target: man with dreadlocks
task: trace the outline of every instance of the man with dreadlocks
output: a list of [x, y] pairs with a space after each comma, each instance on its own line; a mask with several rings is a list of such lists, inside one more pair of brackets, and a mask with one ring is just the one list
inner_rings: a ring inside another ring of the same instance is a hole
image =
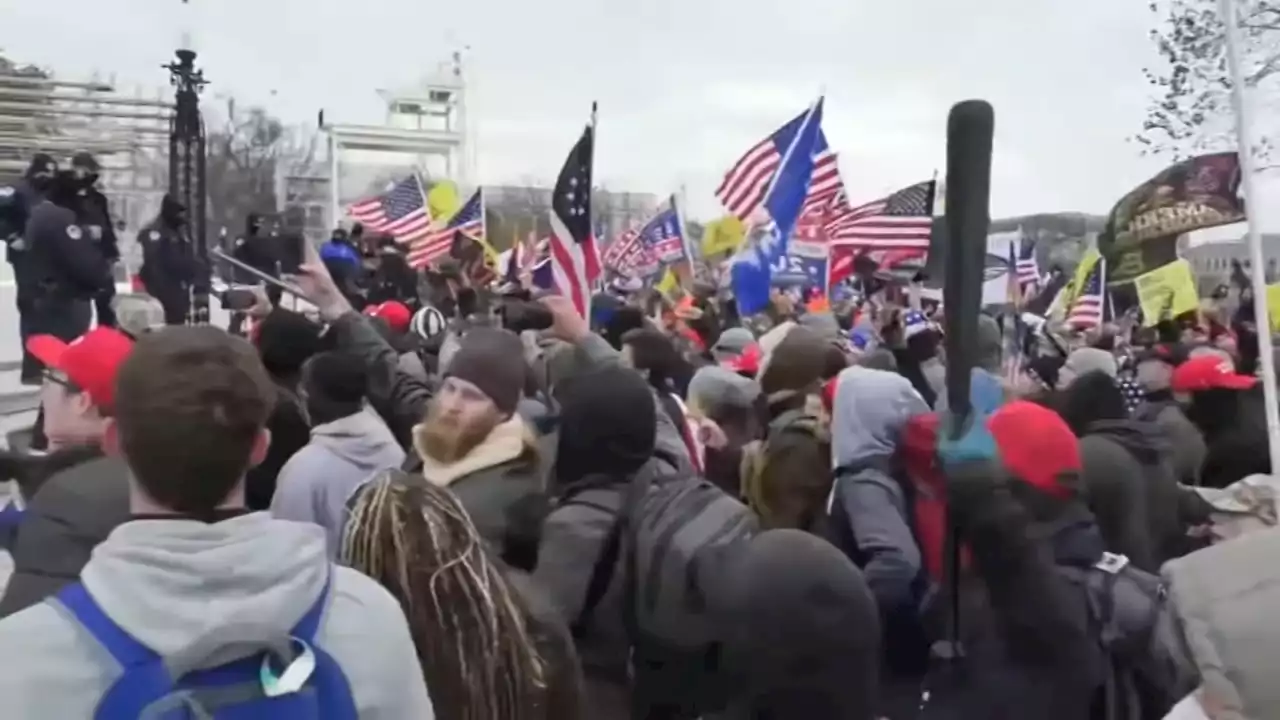
[[583, 720], [581, 671], [569, 631], [526, 577], [503, 569], [491, 555], [456, 496], [419, 476], [387, 472], [360, 489], [353, 498], [341, 552], [343, 563], [377, 580], [398, 599], [405, 612], [437, 717], [461, 720]]

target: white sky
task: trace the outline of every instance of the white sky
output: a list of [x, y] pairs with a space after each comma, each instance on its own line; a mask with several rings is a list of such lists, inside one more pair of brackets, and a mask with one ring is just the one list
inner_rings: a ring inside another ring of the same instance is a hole
[[[1147, 3], [1134, 0], [898, 0], [878, 3], [834, 0], [653, 0], [625, 4], [600, 0], [469, 0], [457, 3], [412, 0], [193, 0], [188, 15], [211, 89], [262, 105], [291, 122], [311, 121], [322, 106], [336, 122], [378, 122], [383, 114], [373, 88], [411, 85], [461, 44], [471, 46], [472, 110], [479, 116], [479, 173], [482, 183], [552, 180], [595, 99], [600, 103], [597, 179], [612, 188], [665, 193], [686, 185], [693, 216], [707, 218], [718, 211], [711, 190], [741, 152], [805, 107], [820, 89], [828, 94], [824, 131], [841, 156], [842, 174], [855, 202], [926, 178], [944, 164], [946, 111], [953, 101], [983, 97], [997, 108], [992, 215], [1072, 210], [1103, 213], [1124, 193], [1165, 163], [1142, 157], [1125, 139], [1141, 126], [1147, 90], [1140, 69], [1154, 60]], [[178, 0], [0, 0], [0, 46], [12, 59], [52, 66], [62, 75], [115, 74], [120, 85], [162, 86], [168, 79], [158, 65], [168, 60], [184, 25]], [[1263, 225], [1280, 228], [1280, 215], [1263, 210]]]

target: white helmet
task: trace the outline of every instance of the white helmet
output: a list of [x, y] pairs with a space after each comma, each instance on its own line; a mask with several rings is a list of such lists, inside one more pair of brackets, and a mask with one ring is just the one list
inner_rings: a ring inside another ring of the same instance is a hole
[[423, 339], [429, 339], [443, 332], [447, 325], [445, 317], [439, 310], [432, 306], [428, 305], [423, 307], [414, 314], [411, 320], [410, 327], [411, 332]]

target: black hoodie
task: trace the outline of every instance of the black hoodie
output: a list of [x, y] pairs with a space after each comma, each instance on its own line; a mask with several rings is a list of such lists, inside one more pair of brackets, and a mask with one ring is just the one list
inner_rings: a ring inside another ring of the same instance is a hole
[[1148, 497], [1153, 494], [1164, 497], [1158, 490], [1173, 478], [1171, 453], [1162, 433], [1153, 423], [1130, 420], [1123, 395], [1112, 377], [1100, 370], [1081, 375], [1066, 389], [1056, 393], [1054, 408], [1080, 440], [1081, 472], [1087, 502], [1094, 513], [1109, 551], [1127, 556], [1139, 568], [1149, 571], [1158, 570], [1155, 536], [1165, 537], [1164, 523], [1178, 519], [1176, 509], [1164, 518], [1159, 531], [1152, 531], [1154, 524], [1149, 514], [1167, 510], [1160, 499], [1155, 502], [1163, 507], [1148, 508]]
[[1191, 405], [1186, 410], [1187, 416], [1203, 433], [1208, 450], [1201, 473], [1202, 484], [1208, 487], [1223, 488], [1252, 474], [1271, 474], [1265, 411], [1265, 398], [1260, 384], [1249, 390], [1212, 389], [1193, 393]]
[[1180, 532], [1178, 504], [1179, 491], [1172, 465], [1172, 451], [1163, 431], [1153, 423], [1134, 420], [1099, 420], [1089, 425], [1080, 442], [1084, 481], [1089, 505], [1096, 517], [1109, 551], [1127, 556], [1134, 565], [1149, 572], [1157, 572], [1162, 561], [1168, 558]]

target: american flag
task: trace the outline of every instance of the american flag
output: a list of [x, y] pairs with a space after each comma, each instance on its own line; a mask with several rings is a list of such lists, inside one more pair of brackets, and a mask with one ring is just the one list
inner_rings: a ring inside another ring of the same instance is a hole
[[420, 180], [416, 174], [396, 183], [384, 194], [357, 202], [348, 208], [348, 214], [355, 220], [364, 225], [367, 231], [389, 234], [402, 244], [410, 244], [427, 236], [430, 232], [432, 219], [427, 207], [425, 193]]
[[581, 136], [568, 155], [560, 172], [553, 192], [550, 219], [552, 231], [550, 247], [552, 274], [559, 293], [569, 297], [582, 317], [590, 317], [592, 290], [601, 273], [601, 265], [591, 221], [592, 169], [594, 145], [594, 107], [593, 122], [586, 126]]
[[1065, 323], [1079, 329], [1088, 329], [1102, 324], [1106, 297], [1105, 284], [1105, 260], [1099, 259], [1083, 280], [1081, 289], [1070, 306]]
[[462, 233], [470, 237], [483, 237], [485, 225], [483, 196], [481, 189], [477, 189], [470, 199], [454, 215], [444, 227], [433, 230], [410, 243], [407, 256], [409, 265], [415, 269], [426, 266], [450, 253], [456, 233]]
[[631, 255], [633, 248], [640, 244], [638, 231], [633, 228], [625, 231], [606, 246], [602, 254], [602, 263], [605, 268], [626, 274], [627, 270], [624, 260]]
[[612, 242], [604, 252], [603, 263], [605, 267], [620, 274], [632, 277], [645, 275], [658, 265], [658, 261], [651, 248], [647, 246], [638, 228], [632, 228], [625, 231]]
[[1035, 249], [1033, 244], [1022, 243], [1016, 262], [1016, 274], [1019, 285], [1025, 288], [1033, 284], [1039, 284], [1040, 274], [1034, 251]]
[[[806, 110], [746, 152], [726, 174], [715, 194], [728, 212], [745, 222], [762, 208], [766, 194], [783, 157], [801, 129], [810, 112]], [[827, 203], [842, 187], [836, 155], [830, 150], [824, 135], [819, 128], [817, 144], [814, 149], [814, 165], [805, 201], [806, 208]]]
[[909, 186], [879, 200], [856, 207], [850, 207], [842, 190], [833, 199], [830, 206], [832, 211], [826, 229], [832, 243], [853, 245], [870, 250], [927, 250], [930, 242], [936, 181], [931, 180]]

